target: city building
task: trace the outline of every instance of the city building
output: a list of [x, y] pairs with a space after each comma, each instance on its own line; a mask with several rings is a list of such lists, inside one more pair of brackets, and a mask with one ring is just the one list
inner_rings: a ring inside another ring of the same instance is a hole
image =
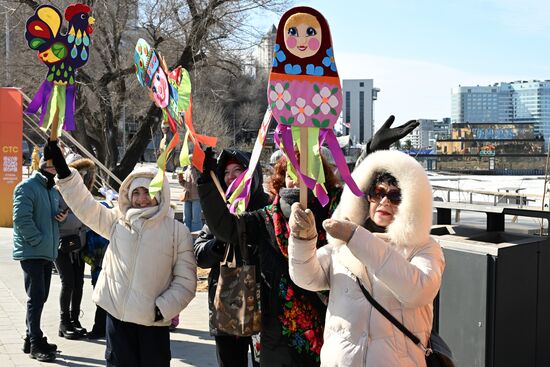
[[457, 123], [452, 125], [449, 139], [438, 139], [436, 143], [437, 153], [437, 168], [441, 170], [468, 173], [476, 172], [483, 173], [499, 172], [503, 173], [512, 171], [518, 174], [528, 174], [532, 173], [541, 174], [544, 170], [546, 155], [544, 151], [544, 141], [541, 136], [536, 134], [533, 123]]
[[350, 145], [362, 144], [366, 143], [372, 138], [374, 129], [373, 108], [373, 102], [377, 99], [377, 95], [380, 89], [373, 87], [373, 79], [344, 79], [342, 84], [343, 98], [343, 114], [344, 134], [350, 136]]
[[450, 134], [450, 118], [442, 118], [441, 120], [429, 119], [417, 119], [419, 126], [400, 142], [403, 147], [404, 141], [409, 140], [411, 141], [411, 147], [415, 149], [428, 149], [435, 148], [437, 139], [448, 139]]
[[536, 80], [530, 81], [516, 81], [509, 83], [497, 83], [491, 86], [460, 86], [452, 89], [451, 110], [451, 124], [470, 123], [511, 123], [515, 124], [526, 123], [532, 124], [535, 136], [543, 136], [547, 148], [550, 135], [550, 80], [542, 81]]
[[259, 44], [256, 49], [256, 75], [267, 74], [270, 70], [272, 65], [275, 42], [277, 29], [273, 24], [271, 29], [263, 36]]

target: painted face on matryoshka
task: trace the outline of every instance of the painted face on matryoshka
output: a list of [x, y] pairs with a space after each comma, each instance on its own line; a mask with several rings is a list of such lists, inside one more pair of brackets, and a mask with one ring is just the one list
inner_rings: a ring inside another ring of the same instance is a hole
[[153, 76], [152, 83], [151, 87], [152, 91], [153, 100], [156, 106], [160, 108], [164, 108], [168, 106], [169, 100], [169, 86], [167, 77], [165, 73], [161, 67], [159, 67], [156, 72]]
[[322, 37], [321, 27], [319, 21], [312, 15], [304, 13], [297, 13], [288, 18], [284, 27], [284, 42], [289, 52], [298, 57], [303, 58], [310, 57], [316, 54], [320, 48]]

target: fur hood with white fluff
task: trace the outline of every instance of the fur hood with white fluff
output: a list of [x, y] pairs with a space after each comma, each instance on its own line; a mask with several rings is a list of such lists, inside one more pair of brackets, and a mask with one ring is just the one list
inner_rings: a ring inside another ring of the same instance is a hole
[[[347, 219], [357, 224], [363, 225], [369, 215], [369, 203], [366, 197], [369, 188], [377, 173], [386, 171], [395, 177], [401, 190], [402, 201], [393, 221], [387, 228], [387, 233], [393, 243], [399, 246], [414, 247], [427, 243], [429, 239], [432, 222], [432, 189], [428, 178], [422, 166], [413, 158], [399, 151], [379, 151], [369, 155], [353, 172], [352, 176], [360, 189], [366, 195], [362, 197], [356, 197], [346, 185], [342, 194], [341, 201], [331, 218], [338, 219]], [[337, 242], [332, 237], [331, 242]]]

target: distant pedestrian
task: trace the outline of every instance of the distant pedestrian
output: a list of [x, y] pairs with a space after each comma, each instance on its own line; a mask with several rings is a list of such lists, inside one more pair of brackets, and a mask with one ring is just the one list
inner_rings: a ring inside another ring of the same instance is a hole
[[107, 311], [106, 334], [106, 359], [109, 365], [120, 367], [169, 367], [171, 358], [169, 328], [170, 320], [186, 307], [195, 295], [196, 287], [196, 268], [191, 235], [188, 229], [174, 218], [170, 203], [170, 190], [168, 180], [164, 178], [162, 189], [152, 197], [148, 189], [157, 169], [148, 168], [136, 169], [129, 174], [120, 187], [118, 205], [112, 209], [107, 208], [95, 200], [84, 184], [76, 170], [68, 168], [56, 141], [47, 144], [59, 177], [57, 183], [60, 192], [70, 208], [84, 224], [110, 242], [103, 259], [103, 266], [93, 293], [93, 301]]
[[180, 184], [183, 188], [181, 200], [183, 203], [183, 220], [185, 224], [191, 232], [199, 231], [203, 225], [201, 209], [197, 186], [197, 181], [200, 175], [197, 169], [193, 165], [188, 165], [184, 171], [177, 176]]
[[39, 170], [34, 172], [31, 177], [18, 184], [14, 191], [13, 198], [13, 237], [14, 241], [13, 254], [13, 259], [20, 261], [24, 276], [25, 289], [28, 297], [27, 301], [26, 322], [27, 329], [23, 349], [24, 353], [30, 353], [30, 357], [40, 361], [47, 362], [55, 360], [57, 345], [48, 343], [41, 329], [41, 317], [44, 305], [48, 297], [53, 263], [58, 254], [59, 236], [58, 222], [63, 222], [68, 215], [60, 210], [60, 195], [54, 188], [54, 178], [56, 171], [54, 167], [49, 165], [43, 156], [39, 163]]

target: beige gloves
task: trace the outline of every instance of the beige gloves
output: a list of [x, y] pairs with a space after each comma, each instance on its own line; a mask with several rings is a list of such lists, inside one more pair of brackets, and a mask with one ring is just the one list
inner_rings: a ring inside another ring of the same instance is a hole
[[348, 243], [353, 235], [358, 226], [358, 225], [350, 221], [346, 220], [327, 219], [323, 222], [323, 226], [327, 233], [334, 238], [341, 240], [346, 243]]
[[311, 240], [317, 236], [317, 232], [315, 224], [315, 218], [313, 214], [310, 209], [302, 210], [300, 205], [298, 202], [291, 205], [291, 212], [289, 220], [290, 231], [292, 236], [299, 239], [306, 240]]

